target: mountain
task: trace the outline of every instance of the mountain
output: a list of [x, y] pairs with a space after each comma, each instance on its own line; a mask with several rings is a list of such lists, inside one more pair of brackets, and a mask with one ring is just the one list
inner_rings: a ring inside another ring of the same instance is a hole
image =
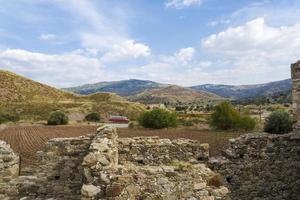
[[112, 92], [122, 96], [127, 96], [134, 95], [138, 93], [142, 92], [147, 89], [156, 88], [158, 88], [166, 85], [158, 83], [152, 81], [142, 80], [131, 79], [129, 80], [116, 81], [108, 82], [101, 82], [93, 84], [88, 84], [76, 87], [66, 88], [64, 88], [64, 90], [73, 92], [79, 94], [92, 94], [98, 92]]
[[20, 116], [21, 119], [26, 120], [43, 120], [47, 119], [50, 113], [55, 110], [62, 110], [69, 114], [76, 113], [80, 113], [84, 115], [89, 112], [98, 112], [106, 116], [112, 114], [121, 115], [125, 115], [130, 118], [136, 118], [145, 109], [143, 105], [136, 103], [129, 102], [124, 98], [114, 93], [97, 93], [89, 95], [80, 95], [64, 91], [32, 80], [13, 73], [8, 71], [0, 70], [0, 113], [16, 114]]
[[[193, 89], [199, 91], [204, 91], [213, 93], [223, 97], [241, 101], [247, 100], [260, 97], [274, 97], [278, 96], [287, 95], [290, 93], [292, 85], [291, 80], [292, 79], [288, 79], [280, 81], [279, 81], [262, 84], [248, 85], [241, 85], [237, 86], [231, 85], [220, 85], [208, 84], [195, 86], [191, 87]], [[287, 98], [289, 97], [285, 97], [283, 98]]]
[[[211, 84], [199, 85], [190, 87], [190, 89], [200, 92], [207, 92], [215, 94], [221, 97], [227, 98], [236, 101], [247, 102], [251, 103], [253, 101], [267, 101], [283, 103], [291, 101], [290, 100], [291, 82], [290, 78], [285, 80], [279, 81], [262, 84], [246, 85], [219, 85]], [[168, 90], [163, 88], [173, 85], [167, 84], [163, 84], [151, 81], [143, 80], [129, 79], [131, 80], [116, 81], [110, 82], [102, 82], [94, 84], [87, 84], [82, 86], [70, 88], [66, 88], [63, 90], [69, 91], [80, 94], [92, 94], [98, 92], [110, 92], [115, 93], [124, 97], [128, 97], [129, 100], [136, 101], [139, 99], [143, 102], [149, 102], [152, 98], [151, 102], [158, 102], [158, 98], [162, 101], [180, 101], [180, 98], [173, 94], [169, 95]], [[166, 95], [157, 95], [157, 91], [159, 93], [163, 92], [167, 92]], [[180, 90], [184, 89], [183, 94], [186, 88], [180, 86]], [[185, 99], [193, 98], [193, 94], [191, 97], [185, 97]], [[155, 92], [151, 98], [151, 92]], [[179, 88], [178, 87], [176, 93], [178, 93]], [[173, 96], [172, 99], [168, 97]]]
[[224, 99], [218, 95], [206, 92], [191, 90], [193, 89], [178, 86], [174, 85], [173, 85], [162, 87], [160, 88], [148, 89], [138, 94], [130, 96], [127, 98], [131, 101], [139, 102], [149, 104], [156, 104], [165, 103], [169, 104], [184, 103], [204, 103], [218, 101]]

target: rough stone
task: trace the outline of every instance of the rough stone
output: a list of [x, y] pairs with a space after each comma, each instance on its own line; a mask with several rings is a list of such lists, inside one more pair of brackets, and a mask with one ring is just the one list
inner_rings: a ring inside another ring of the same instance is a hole
[[81, 194], [85, 197], [96, 197], [100, 192], [101, 191], [100, 188], [97, 187], [93, 185], [83, 185], [81, 190]]

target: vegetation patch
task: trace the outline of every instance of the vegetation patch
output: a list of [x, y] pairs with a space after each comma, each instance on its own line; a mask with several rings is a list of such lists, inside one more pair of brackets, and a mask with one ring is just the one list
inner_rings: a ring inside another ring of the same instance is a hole
[[238, 130], [244, 130], [248, 131], [254, 129], [256, 124], [255, 120], [250, 117], [249, 115], [240, 113], [228, 102], [223, 102], [216, 106], [215, 105], [214, 111], [211, 116], [210, 122], [210, 126], [217, 129], [224, 130], [231, 130], [229, 129]]
[[293, 120], [289, 113], [281, 109], [273, 112], [267, 117], [265, 124], [264, 131], [269, 133], [278, 134], [282, 134], [291, 132], [293, 128], [292, 126], [293, 124]]
[[138, 120], [140, 124], [141, 125], [146, 128], [160, 129], [165, 128], [172, 127], [176, 127], [177, 125], [177, 116], [176, 114], [163, 109], [155, 108], [157, 109], [152, 109], [154, 110], [144, 112], [139, 118]]
[[64, 125], [68, 124], [69, 119], [68, 118], [66, 114], [64, 112], [60, 111], [56, 111], [52, 113], [51, 114], [48, 120], [48, 125]]
[[87, 121], [94, 122], [100, 122], [100, 118], [101, 120], [99, 113], [93, 112], [91, 114], [90, 112], [87, 116], [86, 114], [85, 120]]

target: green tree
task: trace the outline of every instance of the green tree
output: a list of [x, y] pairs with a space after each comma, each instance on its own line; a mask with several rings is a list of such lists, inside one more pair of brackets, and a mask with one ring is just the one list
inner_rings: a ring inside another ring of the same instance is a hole
[[287, 133], [292, 131], [293, 120], [289, 113], [281, 109], [280, 109], [273, 112], [267, 117], [264, 128], [264, 131], [269, 133], [278, 134], [282, 134]]
[[159, 108], [155, 109], [152, 109], [154, 110], [144, 112], [139, 118], [138, 120], [139, 124], [146, 128], [151, 128], [158, 129], [170, 127], [176, 127], [177, 125], [177, 116], [176, 114], [163, 109], [157, 109]]
[[94, 112], [91, 113], [87, 114], [89, 115], [86, 115], [85, 119], [86, 121], [95, 122], [99, 122], [100, 120], [100, 115], [98, 113]]
[[253, 130], [256, 124], [254, 119], [253, 119], [248, 115], [243, 115], [238, 112], [233, 106], [233, 105], [228, 102], [223, 102], [218, 105], [214, 107], [214, 111], [211, 117], [210, 121], [210, 125], [211, 127], [223, 130], [236, 129], [249, 130]]
[[48, 121], [48, 125], [63, 125], [68, 124], [69, 119], [68, 118], [68, 117], [64, 112], [60, 111], [56, 111], [51, 113], [49, 118]]

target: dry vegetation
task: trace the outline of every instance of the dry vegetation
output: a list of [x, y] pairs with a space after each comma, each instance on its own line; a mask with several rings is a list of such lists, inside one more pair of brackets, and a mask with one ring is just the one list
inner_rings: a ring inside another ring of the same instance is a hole
[[136, 118], [140, 112], [144, 110], [144, 106], [137, 103], [132, 103], [113, 93], [98, 93], [85, 96], [77, 95], [54, 88], [28, 79], [7, 71], [0, 70], [0, 113], [7, 113], [17, 115], [19, 115], [22, 120], [30, 121], [46, 120], [51, 112], [57, 110], [62, 110], [69, 114], [75, 112], [87, 113], [92, 112], [97, 112], [105, 114], [120, 114], [125, 115], [132, 119]]

